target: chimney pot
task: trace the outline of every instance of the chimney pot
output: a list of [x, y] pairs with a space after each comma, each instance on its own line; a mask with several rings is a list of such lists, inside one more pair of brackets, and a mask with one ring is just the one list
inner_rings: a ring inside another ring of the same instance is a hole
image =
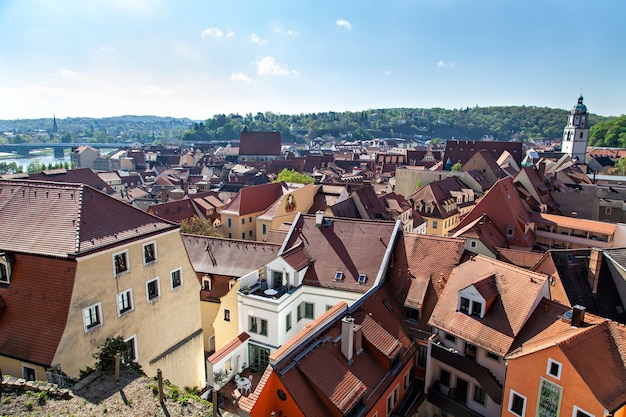
[[320, 227], [322, 225], [324, 218], [324, 212], [322, 211], [318, 211], [315, 213], [316, 219], [316, 226]]

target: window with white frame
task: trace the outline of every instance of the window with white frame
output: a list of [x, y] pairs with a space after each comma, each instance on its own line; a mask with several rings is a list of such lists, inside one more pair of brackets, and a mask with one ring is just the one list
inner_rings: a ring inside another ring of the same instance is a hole
[[85, 332], [92, 330], [99, 327], [103, 324], [102, 315], [102, 307], [100, 302], [97, 303], [83, 309], [83, 318], [84, 328]]
[[575, 405], [574, 404], [572, 415], [572, 417], [595, 417], [594, 415], [586, 411]]
[[138, 361], [138, 357], [137, 340], [136, 335], [134, 335], [124, 340], [127, 346], [127, 350], [126, 351], [128, 359], [132, 361], [132, 362], [136, 362]]
[[134, 308], [132, 292], [132, 288], [121, 292], [117, 294], [117, 303], [118, 317], [133, 310]]
[[406, 372], [403, 378], [403, 389], [405, 390], [409, 387], [411, 380], [411, 374], [410, 370]]
[[160, 281], [158, 277], [156, 278], [151, 280], [146, 283], [146, 293], [147, 301], [150, 302], [157, 300], [160, 296]]
[[393, 410], [393, 409], [398, 401], [398, 387], [397, 385], [389, 396], [388, 395], [387, 402], [387, 415], [389, 416]]
[[211, 291], [211, 278], [207, 276], [202, 278], [202, 290], [207, 291]]
[[302, 318], [313, 319], [314, 317], [314, 304], [312, 303], [302, 302], [298, 307], [298, 318], [297, 316], [298, 321], [302, 319]]
[[113, 255], [113, 259], [114, 269], [115, 275], [117, 276], [124, 273], [129, 271], [128, 252], [126, 249], [126, 251], [120, 252]]
[[508, 405], [508, 411], [519, 417], [524, 417], [525, 413], [526, 403], [526, 397], [520, 394], [513, 390], [510, 390], [509, 400]]
[[11, 275], [11, 265], [10, 260], [6, 253], [0, 253], [0, 283], [5, 284], [9, 284]]
[[560, 379], [561, 375], [562, 368], [562, 364], [550, 358], [548, 360], [546, 371], [547, 374], [557, 379]]
[[609, 206], [605, 207], [605, 213], [606, 215], [610, 215], [612, 212], [612, 207], [607, 207]]
[[175, 290], [183, 286], [182, 270], [183, 269], [179, 268], [170, 273], [171, 281], [171, 290]]
[[144, 264], [148, 264], [153, 262], [157, 260], [156, 242], [151, 242], [143, 245], [143, 254]]
[[223, 311], [224, 311], [224, 321], [229, 322], [230, 322], [231, 319], [230, 310], [225, 308]]

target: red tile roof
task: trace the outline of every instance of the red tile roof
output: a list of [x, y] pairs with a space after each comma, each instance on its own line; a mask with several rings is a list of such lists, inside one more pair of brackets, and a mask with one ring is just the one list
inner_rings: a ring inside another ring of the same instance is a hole
[[287, 189], [282, 182], [277, 183], [270, 183], [246, 187], [242, 188], [235, 196], [222, 210], [222, 214], [227, 214], [244, 215], [264, 211], [269, 207], [287, 191]]
[[[503, 355], [509, 351], [515, 338], [533, 311], [534, 307], [543, 296], [548, 294], [546, 276], [480, 255], [477, 255], [454, 269], [432, 314], [429, 322], [433, 327], [437, 327], [490, 351]], [[498, 294], [482, 319], [476, 318], [457, 310], [459, 291], [471, 285], [476, 285], [489, 275], [493, 275]]]
[[[298, 244], [302, 241], [306, 250], [313, 262], [307, 270], [303, 283], [307, 285], [341, 289], [359, 292], [366, 292], [375, 282], [383, 263], [389, 246], [393, 246], [398, 233], [397, 223], [380, 221], [367, 221], [335, 218], [321, 226], [316, 226], [316, 219], [314, 215], [299, 215], [296, 219], [295, 226], [285, 245], [286, 250]], [[363, 283], [359, 283], [358, 279], [360, 274], [366, 274], [367, 280]], [[343, 272], [343, 279], [336, 281], [335, 276], [337, 271]]]
[[[9, 286], [0, 286], [0, 296], [6, 304], [5, 312], [0, 318], [0, 355], [44, 366], [51, 366], [59, 342], [65, 329], [74, 282], [76, 267], [76, 262], [46, 257], [38, 257], [16, 253], [12, 267], [11, 282]], [[11, 243], [2, 238], [4, 250], [11, 249]]]
[[75, 169], [69, 170], [60, 169], [47, 171], [47, 169], [39, 173], [29, 174], [29, 179], [43, 181], [69, 183], [76, 183], [88, 185], [109, 195], [114, 194], [116, 191], [100, 178], [94, 171], [89, 168], [79, 168]]
[[518, 166], [521, 166], [522, 154], [522, 142], [488, 141], [458, 140], [447, 140], [445, 147], [444, 161], [450, 160], [452, 164], [459, 162], [464, 165], [476, 152], [483, 150], [487, 151], [497, 159], [504, 151], [508, 151], [514, 159]]
[[281, 132], [270, 132], [248, 131], [240, 133], [240, 138], [239, 155], [281, 155]]
[[229, 342], [206, 359], [208, 362], [214, 365], [216, 364], [225, 357], [232, 352], [250, 338], [249, 334], [243, 332], [234, 339]]
[[[125, 241], [150, 234], [178, 228], [175, 224], [157, 218], [134, 207], [82, 184], [55, 183], [36, 181], [18, 181], [2, 180], [0, 184], [0, 239], [10, 251], [65, 257], [91, 252], [110, 246], [121, 244]], [[46, 220], [46, 227], [41, 227], [42, 220]]]
[[399, 340], [394, 337], [370, 316], [366, 315], [361, 323], [363, 335], [364, 338], [369, 342], [380, 352], [389, 359], [393, 359], [398, 354], [402, 347], [402, 345]]
[[[463, 218], [457, 226], [454, 231], [462, 229], [486, 213], [501, 233], [507, 237], [509, 247], [518, 248], [530, 248], [534, 240], [534, 234], [531, 230], [527, 230], [531, 220], [527, 211], [524, 207], [520, 198], [510, 178], [507, 177], [500, 180], [477, 202], [475, 207]], [[513, 235], [507, 235], [508, 227], [512, 227]]]

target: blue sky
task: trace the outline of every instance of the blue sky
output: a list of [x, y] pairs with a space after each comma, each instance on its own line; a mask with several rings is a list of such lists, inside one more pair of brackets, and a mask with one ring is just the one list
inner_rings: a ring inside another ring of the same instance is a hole
[[581, 93], [590, 112], [608, 116], [626, 114], [626, 3], [622, 0], [585, 1], [577, 0], [384, 0], [248, 1], [226, 0], [0, 0], [0, 119], [51, 117], [104, 117], [130, 114], [184, 117], [201, 120], [217, 114], [271, 112], [286, 114], [398, 107], [441, 107], [450, 109], [475, 106], [520, 105], [572, 108]]

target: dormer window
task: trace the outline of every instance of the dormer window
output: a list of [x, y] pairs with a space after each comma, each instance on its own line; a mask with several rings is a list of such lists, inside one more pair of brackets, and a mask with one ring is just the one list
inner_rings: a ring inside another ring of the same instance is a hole
[[473, 303], [472, 301], [472, 306], [471, 315], [475, 317], [481, 317], [482, 309], [482, 304], [474, 301]]
[[338, 281], [342, 281], [343, 279], [343, 272], [341, 271], [336, 271], [335, 276], [335, 280]]
[[9, 284], [11, 275], [11, 266], [10, 257], [5, 253], [0, 253], [0, 284]]
[[461, 296], [460, 307], [460, 311], [466, 314], [469, 314], [470, 308], [470, 304], [471, 304], [469, 299], [462, 297]]
[[459, 296], [459, 305], [458, 310], [463, 313], [473, 317], [480, 318], [484, 318], [484, 306], [482, 302], [478, 300], [474, 300], [463, 296]]
[[514, 227], [511, 225], [507, 225], [506, 234], [507, 237], [512, 237], [514, 234]]
[[367, 278], [366, 274], [359, 274], [358, 281], [358, 282], [362, 284], [366, 283], [367, 279]]

